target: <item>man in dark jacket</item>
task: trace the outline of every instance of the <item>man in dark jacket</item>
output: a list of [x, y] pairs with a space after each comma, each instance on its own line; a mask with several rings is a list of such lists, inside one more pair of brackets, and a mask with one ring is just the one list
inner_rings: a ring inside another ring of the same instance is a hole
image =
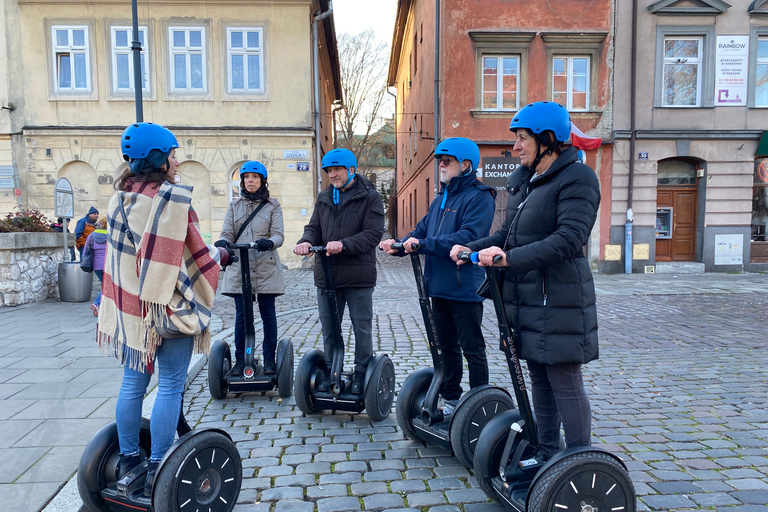
[[91, 206], [87, 214], [76, 223], [75, 232], [77, 250], [82, 253], [88, 235], [96, 229], [95, 223], [98, 219], [99, 211], [93, 206]]
[[[594, 171], [578, 161], [576, 148], [563, 149], [563, 143], [570, 137], [571, 123], [567, 110], [555, 102], [537, 102], [526, 106], [515, 115], [509, 128], [518, 135], [514, 147], [519, 153], [522, 166], [508, 177], [507, 186], [509, 193], [504, 226], [492, 236], [450, 250], [453, 258], [462, 250], [478, 250], [481, 265], [506, 267], [503, 298], [508, 319], [515, 330], [517, 347], [521, 358], [527, 360], [531, 381], [532, 400], [540, 436], [539, 456], [545, 460], [558, 453], [561, 421], [567, 447], [591, 445], [591, 407], [583, 384], [582, 365], [598, 358], [598, 332], [595, 291], [591, 270], [582, 250], [595, 223], [600, 200], [599, 182]], [[494, 265], [493, 258], [500, 255], [502, 260]]]
[[[418, 253], [425, 255], [425, 279], [427, 294], [432, 300], [433, 317], [445, 365], [445, 374], [441, 391], [442, 400], [441, 407], [445, 413], [452, 413], [462, 394], [461, 382], [463, 374], [462, 350], [468, 364], [470, 389], [489, 383], [485, 341], [481, 330], [483, 298], [475, 293], [484, 278], [484, 270], [474, 265], [457, 267], [450, 257], [450, 249], [457, 244], [465, 244], [488, 235], [493, 220], [495, 190], [477, 181], [476, 170], [480, 162], [480, 150], [474, 142], [465, 138], [450, 138], [440, 142], [435, 151], [435, 157], [438, 161], [443, 192], [433, 200], [425, 217], [419, 222], [414, 230], [403, 238], [405, 253], [413, 252], [413, 243], [419, 243]], [[398, 254], [392, 247], [396, 240], [392, 239], [381, 242], [380, 247], [390, 254]]]
[[[383, 202], [374, 185], [362, 175], [356, 174], [356, 159], [353, 153], [346, 149], [334, 149], [326, 154], [322, 161], [322, 169], [329, 174], [331, 185], [319, 194], [312, 216], [294, 250], [295, 254], [303, 256], [311, 255], [309, 249], [313, 246], [324, 245], [330, 260], [339, 314], [343, 315], [345, 304], [349, 307], [350, 317], [355, 335], [355, 369], [352, 394], [362, 394], [366, 368], [373, 354], [372, 339], [372, 296], [377, 279], [375, 249], [384, 231], [384, 215]], [[314, 279], [317, 289], [319, 313], [324, 337], [324, 349], [327, 358], [332, 352], [332, 317], [322, 291], [325, 286], [321, 265], [314, 265]], [[329, 378], [318, 386], [318, 390], [327, 390]]]

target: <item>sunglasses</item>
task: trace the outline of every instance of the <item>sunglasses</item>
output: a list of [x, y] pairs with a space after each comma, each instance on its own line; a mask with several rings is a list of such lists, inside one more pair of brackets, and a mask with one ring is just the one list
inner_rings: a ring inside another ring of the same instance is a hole
[[450, 165], [453, 159], [449, 156], [436, 156], [435, 158], [439, 165], [441, 164], [446, 167]]

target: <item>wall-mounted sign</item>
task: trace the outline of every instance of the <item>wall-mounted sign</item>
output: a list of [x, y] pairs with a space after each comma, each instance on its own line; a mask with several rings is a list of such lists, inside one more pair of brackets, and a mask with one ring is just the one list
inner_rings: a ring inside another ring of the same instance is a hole
[[309, 162], [297, 162], [296, 167], [297, 171], [306, 172], [307, 170], [308, 172], [310, 167]]
[[638, 155], [638, 159], [641, 160], [648, 160], [649, 158], [648, 152], [639, 152]]
[[283, 159], [308, 159], [308, 150], [283, 150]]
[[0, 189], [13, 189], [14, 187], [14, 179], [12, 178], [0, 178]]
[[749, 45], [749, 36], [745, 35], [717, 35], [715, 82], [715, 93], [714, 106], [746, 106], [747, 89]]
[[714, 265], [743, 265], [743, 234], [717, 234], [715, 237], [715, 244]]
[[0, 166], [0, 189], [13, 189], [15, 186], [14, 179], [13, 166]]
[[621, 245], [615, 244], [605, 244], [605, 261], [621, 261]]
[[287, 165], [287, 169], [291, 170], [295, 170], [296, 169], [296, 165], [292, 163], [288, 163]]
[[521, 166], [520, 157], [483, 157], [481, 160], [481, 165], [477, 173], [478, 178], [486, 185], [493, 187], [497, 190], [504, 190], [509, 176], [517, 169]]
[[55, 195], [54, 200], [55, 217], [70, 218], [74, 218], [74, 213], [73, 209], [74, 201], [74, 196], [72, 186], [68, 179], [64, 178], [59, 178], [56, 183], [54, 191]]

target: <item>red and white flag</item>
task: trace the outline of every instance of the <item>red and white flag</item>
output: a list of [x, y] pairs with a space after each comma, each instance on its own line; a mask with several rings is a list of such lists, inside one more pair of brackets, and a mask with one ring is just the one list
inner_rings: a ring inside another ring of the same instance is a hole
[[572, 145], [577, 148], [587, 150], [600, 148], [602, 141], [602, 139], [598, 137], [591, 137], [584, 134], [572, 121], [571, 126], [571, 133]]

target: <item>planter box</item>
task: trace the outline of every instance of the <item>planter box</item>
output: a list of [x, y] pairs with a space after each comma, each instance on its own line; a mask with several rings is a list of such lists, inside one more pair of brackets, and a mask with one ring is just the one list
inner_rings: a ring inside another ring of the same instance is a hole
[[[58, 263], [65, 260], [62, 233], [0, 233], [0, 306], [15, 306], [58, 297]], [[69, 244], [74, 245], [74, 233], [67, 234]]]

